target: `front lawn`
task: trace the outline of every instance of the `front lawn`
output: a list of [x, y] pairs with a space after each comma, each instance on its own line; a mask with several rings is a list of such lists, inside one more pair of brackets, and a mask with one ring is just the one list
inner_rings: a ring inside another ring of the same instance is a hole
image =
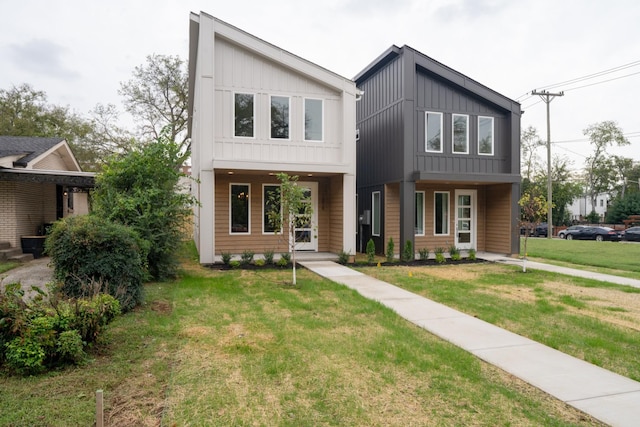
[[[284, 426], [489, 425], [599, 425], [595, 420], [409, 323], [377, 303], [362, 298], [355, 292], [300, 269], [297, 289], [282, 285], [291, 278], [288, 271], [211, 271], [192, 265], [176, 283], [148, 284], [146, 304], [115, 320], [108, 331], [109, 342], [99, 348], [86, 366], [65, 369], [42, 376], [25, 378], [0, 375], [0, 426], [46, 425], [50, 426], [89, 425], [93, 422], [95, 389], [104, 389], [107, 425], [279, 425]], [[445, 279], [438, 280], [443, 288], [452, 285]]]

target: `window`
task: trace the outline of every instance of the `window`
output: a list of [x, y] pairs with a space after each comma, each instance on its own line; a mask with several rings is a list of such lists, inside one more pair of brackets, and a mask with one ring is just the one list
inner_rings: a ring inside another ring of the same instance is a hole
[[234, 136], [239, 137], [254, 137], [254, 95], [245, 93], [235, 93], [234, 110]]
[[380, 197], [380, 192], [372, 192], [372, 235], [376, 236], [380, 236], [381, 228], [381, 222], [380, 207], [381, 209], [380, 202], [381, 204]]
[[453, 153], [457, 153], [468, 154], [468, 116], [466, 115], [452, 114], [453, 138]]
[[289, 139], [289, 107], [290, 101], [289, 97], [279, 96], [271, 96], [270, 114], [271, 120], [271, 126], [270, 137], [273, 139]]
[[269, 213], [274, 211], [278, 212], [281, 211], [280, 196], [280, 185], [271, 185], [263, 184], [263, 233], [273, 233], [277, 231], [281, 231], [282, 230], [277, 228], [269, 221]]
[[488, 117], [478, 116], [478, 153], [481, 155], [494, 155], [494, 117]]
[[304, 141], [323, 141], [323, 100], [317, 99], [304, 99]]
[[434, 235], [449, 235], [449, 192], [435, 192], [434, 195], [435, 200], [434, 201]]
[[230, 232], [238, 234], [249, 234], [250, 232], [250, 184], [230, 184]]
[[424, 201], [424, 197], [425, 195], [424, 191], [417, 191], [415, 194], [415, 235], [420, 236], [424, 236], [425, 232], [424, 227], [424, 207], [425, 209]]
[[426, 112], [425, 115], [425, 151], [430, 152], [442, 152], [442, 145], [441, 141], [442, 131], [442, 113]]

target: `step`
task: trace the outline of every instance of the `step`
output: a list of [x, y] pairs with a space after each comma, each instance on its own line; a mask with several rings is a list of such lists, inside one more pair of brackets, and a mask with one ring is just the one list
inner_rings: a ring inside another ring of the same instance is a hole
[[11, 248], [11, 246], [10, 242], [4, 241], [0, 241], [0, 250], [7, 249]]
[[25, 263], [30, 261], [34, 259], [33, 254], [25, 254], [21, 253], [13, 256], [9, 258], [8, 257], [8, 261], [16, 261], [21, 263]]
[[0, 249], [0, 261], [6, 261], [15, 256], [23, 255], [22, 254], [22, 250], [17, 248], [9, 248], [7, 249]]

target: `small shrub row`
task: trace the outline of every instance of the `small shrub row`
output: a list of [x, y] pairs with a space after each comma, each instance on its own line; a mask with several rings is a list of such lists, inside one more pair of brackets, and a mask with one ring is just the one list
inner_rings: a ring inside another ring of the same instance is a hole
[[97, 341], [105, 326], [120, 314], [120, 305], [117, 299], [108, 294], [100, 293], [86, 298], [76, 299], [62, 299], [59, 294], [47, 294], [42, 291], [33, 301], [24, 302], [24, 292], [19, 284], [9, 284], [0, 294], [0, 365], [4, 365], [10, 372], [25, 375], [39, 374], [49, 368], [66, 364], [79, 364], [86, 358], [85, 349]]
[[229, 252], [221, 252], [221, 260], [224, 265], [233, 268], [245, 267], [252, 264], [260, 267], [265, 266], [274, 266], [285, 267], [291, 263], [291, 257], [290, 253], [281, 253], [278, 261], [273, 260], [275, 255], [274, 250], [265, 250], [261, 259], [254, 259], [255, 253], [249, 250], [245, 250], [239, 255], [241, 259], [233, 259], [233, 254]]

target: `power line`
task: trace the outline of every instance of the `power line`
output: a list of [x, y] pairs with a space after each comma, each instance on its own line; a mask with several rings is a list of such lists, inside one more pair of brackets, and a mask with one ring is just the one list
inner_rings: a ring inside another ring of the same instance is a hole
[[592, 86], [604, 83], [621, 79], [627, 77], [635, 75], [640, 74], [640, 72], [634, 72], [636, 73], [629, 74], [622, 76], [605, 80], [598, 82], [572, 88], [567, 89], [564, 91], [570, 91], [583, 88]]
[[[578, 139], [555, 141], [551, 143], [554, 144], [573, 143], [576, 142], [587, 142], [590, 140], [587, 138], [580, 138]], [[629, 138], [633, 138], [640, 137], [640, 131], [638, 131], [634, 132], [624, 133], [623, 136]]]

